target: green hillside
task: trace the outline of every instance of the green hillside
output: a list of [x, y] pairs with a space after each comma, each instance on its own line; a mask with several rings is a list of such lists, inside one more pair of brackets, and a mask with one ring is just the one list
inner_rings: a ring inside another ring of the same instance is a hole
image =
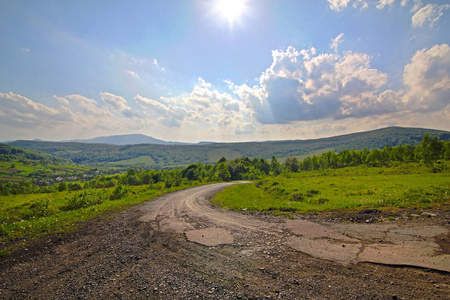
[[386, 144], [390, 146], [405, 145], [416, 145], [420, 143], [424, 134], [428, 133], [432, 136], [437, 136], [442, 140], [450, 140], [450, 132], [446, 131], [414, 128], [390, 127], [382, 129], [327, 138], [308, 140], [276, 141], [262, 142], [230, 143], [217, 143], [202, 145], [162, 145], [146, 144], [119, 146], [100, 144], [24, 141], [18, 141], [10, 143], [12, 145], [31, 149], [67, 159], [79, 164], [87, 165], [125, 167], [140, 166], [147, 168], [169, 168], [180, 167], [195, 163], [216, 163], [221, 157], [225, 157], [229, 160], [242, 157], [254, 157], [270, 159], [274, 155], [281, 160], [288, 157], [301, 157], [305, 155], [333, 150], [338, 152], [344, 149], [361, 150], [365, 148], [369, 149], [384, 148]]
[[71, 159], [60, 158], [48, 153], [49, 152], [45, 153], [37, 151], [31, 147], [24, 147], [31, 149], [26, 149], [5, 144], [0, 143], [0, 162], [18, 161], [31, 162], [36, 162], [50, 164], [62, 164], [69, 163]]

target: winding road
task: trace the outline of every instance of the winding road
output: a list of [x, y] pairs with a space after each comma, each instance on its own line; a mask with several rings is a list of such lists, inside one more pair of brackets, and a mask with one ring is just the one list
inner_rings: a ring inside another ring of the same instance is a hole
[[282, 241], [292, 248], [315, 257], [338, 262], [345, 265], [363, 262], [367, 262], [391, 265], [406, 265], [450, 272], [450, 255], [443, 253], [436, 241], [437, 237], [448, 234], [448, 229], [441, 226], [404, 226], [381, 223], [377, 224], [320, 224], [305, 220], [290, 220], [271, 222], [249, 215], [217, 209], [208, 200], [219, 191], [235, 183], [218, 183], [185, 190], [163, 196], [154, 201], [150, 201], [139, 207], [144, 214], [139, 220], [147, 222], [155, 222], [160, 230], [168, 232], [185, 233], [188, 240], [208, 246], [213, 246], [223, 244], [234, 244], [233, 232], [256, 232], [284, 237]]

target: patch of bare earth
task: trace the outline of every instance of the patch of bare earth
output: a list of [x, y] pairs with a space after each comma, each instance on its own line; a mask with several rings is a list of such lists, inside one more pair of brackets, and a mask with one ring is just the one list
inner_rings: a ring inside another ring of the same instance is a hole
[[[245, 229], [228, 223], [236, 217], [233, 212], [217, 223], [208, 218], [189, 213], [189, 209], [198, 210], [194, 203], [188, 202], [186, 207], [176, 208], [173, 216], [185, 222], [168, 225], [166, 215], [156, 214], [149, 216], [156, 209], [162, 209], [164, 203], [157, 199], [123, 212], [109, 219], [89, 221], [83, 224], [78, 231], [70, 234], [48, 236], [37, 242], [2, 258], [0, 262], [0, 298], [7, 299], [33, 298], [38, 299], [106, 298], [115, 299], [296, 299], [447, 299], [450, 294], [450, 278], [447, 272], [400, 265], [396, 266], [362, 262], [346, 263], [324, 259], [294, 249], [287, 241], [293, 238], [303, 239], [301, 232], [292, 233], [291, 229], [275, 230], [286, 225], [286, 218], [261, 215], [243, 215], [235, 222], [243, 222], [247, 218], [251, 221]], [[390, 225], [410, 228], [428, 226], [449, 227], [446, 214], [437, 214], [432, 216], [412, 217], [399, 215], [397, 221], [387, 221]], [[298, 221], [312, 221], [320, 225], [314, 229], [321, 233], [322, 227], [335, 229], [350, 223], [341, 221], [335, 216], [297, 216]], [[435, 237], [441, 254], [450, 254], [448, 234], [442, 234]], [[213, 238], [225, 234], [223, 229], [229, 234], [227, 243], [211, 246], [204, 245], [201, 238]], [[266, 223], [271, 230], [254, 230], [250, 227]], [[190, 231], [200, 242], [191, 242], [186, 238]], [[348, 244], [352, 244], [351, 237], [344, 237]], [[222, 228], [217, 230], [201, 231], [208, 228]]]

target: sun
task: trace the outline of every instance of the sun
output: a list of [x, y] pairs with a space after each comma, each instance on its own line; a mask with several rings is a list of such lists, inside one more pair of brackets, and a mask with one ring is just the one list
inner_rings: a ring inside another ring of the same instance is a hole
[[246, 0], [215, 0], [215, 12], [224, 20], [228, 22], [231, 27], [235, 23], [240, 21], [242, 17], [247, 11], [247, 5]]

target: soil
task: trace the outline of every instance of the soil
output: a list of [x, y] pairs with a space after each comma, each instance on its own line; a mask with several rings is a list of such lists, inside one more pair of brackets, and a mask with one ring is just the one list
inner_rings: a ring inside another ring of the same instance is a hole
[[[447, 210], [422, 212], [414, 211], [393, 212], [369, 211], [347, 214], [336, 212], [324, 214], [294, 215], [295, 220], [289, 220], [284, 216], [228, 212], [212, 207], [207, 200], [227, 184], [219, 184], [172, 193], [111, 216], [86, 222], [75, 232], [45, 237], [0, 259], [0, 298], [5, 299], [86, 299], [327, 299], [450, 299], [450, 280], [445, 261], [429, 267], [397, 264], [395, 260], [368, 262], [366, 249], [408, 249], [409, 245], [430, 246], [433, 251], [424, 258], [447, 258], [450, 253], [449, 218]], [[319, 254], [320, 245], [328, 241], [339, 242], [342, 249], [334, 251], [338, 258]], [[309, 252], [302, 248], [308, 243], [314, 246]], [[385, 233], [382, 238], [378, 237], [379, 232]]]

